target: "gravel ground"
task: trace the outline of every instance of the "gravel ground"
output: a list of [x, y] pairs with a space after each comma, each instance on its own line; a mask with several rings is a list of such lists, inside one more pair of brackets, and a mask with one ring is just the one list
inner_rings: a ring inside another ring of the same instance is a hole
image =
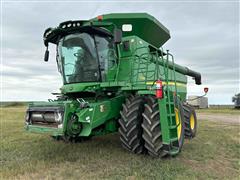
[[222, 114], [218, 113], [220, 114], [214, 113], [197, 113], [197, 118], [200, 120], [207, 120], [211, 121], [220, 122], [227, 123], [236, 124], [240, 125], [240, 115], [238, 114]]

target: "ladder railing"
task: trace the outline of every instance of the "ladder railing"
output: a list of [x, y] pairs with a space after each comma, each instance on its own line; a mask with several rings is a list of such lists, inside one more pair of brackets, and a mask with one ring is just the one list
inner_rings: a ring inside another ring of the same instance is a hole
[[[180, 113], [181, 113], [180, 105], [180, 101], [178, 96], [177, 87], [177, 83], [175, 65], [174, 58], [172, 54], [170, 54], [167, 50], [167, 59], [165, 67], [166, 75], [166, 87], [167, 99], [166, 104], [168, 111], [167, 115], [168, 117], [169, 127], [169, 131], [173, 131], [172, 133], [168, 133], [173, 135], [169, 137], [170, 141], [169, 154], [176, 154], [179, 150], [178, 127], [181, 125], [181, 120], [180, 120], [178, 124], [177, 123], [176, 118], [176, 114], [177, 114], [179, 119], [181, 119], [181, 117]], [[173, 75], [172, 79], [174, 80], [174, 86], [169, 86], [168, 81], [169, 62], [169, 58], [171, 60], [172, 68], [173, 71], [172, 72], [171, 76]], [[171, 91], [170, 88], [170, 87], [172, 87]]]
[[160, 62], [161, 61], [163, 61], [163, 53], [159, 54], [158, 51], [148, 52], [150, 51], [140, 54], [139, 56], [138, 51], [142, 49], [147, 49], [148, 51], [148, 47], [140, 47], [142, 48], [137, 48], [133, 54], [131, 64], [131, 73], [130, 83], [133, 85], [142, 84], [146, 84], [147, 82], [154, 81], [158, 79], [163, 77], [163, 73], [161, 73]]

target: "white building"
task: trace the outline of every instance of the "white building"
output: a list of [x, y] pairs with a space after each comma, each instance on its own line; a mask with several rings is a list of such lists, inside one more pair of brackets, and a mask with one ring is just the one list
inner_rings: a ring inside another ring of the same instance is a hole
[[188, 96], [188, 98], [187, 102], [191, 105], [197, 108], [203, 109], [204, 108], [208, 108], [208, 99], [207, 97], [195, 96]]

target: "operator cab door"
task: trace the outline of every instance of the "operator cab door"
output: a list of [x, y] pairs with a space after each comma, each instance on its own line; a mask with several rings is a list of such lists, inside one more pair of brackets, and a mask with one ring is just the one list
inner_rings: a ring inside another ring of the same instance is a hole
[[97, 49], [99, 61], [101, 74], [102, 79], [103, 83], [105, 81], [109, 81], [114, 80], [115, 74], [116, 74], [116, 70], [115, 70], [117, 66], [116, 63], [116, 55], [113, 40], [111, 37], [103, 37], [96, 35], [95, 34], [95, 38]]

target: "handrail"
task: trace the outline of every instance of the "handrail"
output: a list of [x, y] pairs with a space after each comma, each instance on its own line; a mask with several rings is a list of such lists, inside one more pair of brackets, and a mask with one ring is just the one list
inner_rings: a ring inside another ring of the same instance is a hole
[[[163, 50], [159, 51], [162, 53], [160, 55], [158, 50], [150, 52], [149, 53], [149, 48], [145, 46], [146, 47], [141, 47], [134, 50], [132, 57], [133, 57], [133, 60], [131, 64], [131, 76], [130, 80], [132, 84], [137, 83], [151, 81], [159, 79], [162, 79], [162, 76], [168, 77], [166, 75], [166, 64], [168, 69], [168, 63], [166, 63], [163, 57]], [[140, 54], [136, 52], [143, 49], [147, 49], [147, 52]], [[144, 80], [139, 80], [139, 78], [140, 74], [144, 74]], [[153, 70], [149, 68], [151, 63], [155, 64], [155, 67], [152, 66]], [[161, 67], [163, 67], [163, 71], [164, 70], [161, 74]], [[136, 66], [137, 61], [137, 68], [133, 67]], [[159, 65], [164, 65], [162, 66], [161, 66]], [[152, 74], [150, 73], [151, 71], [152, 73]], [[144, 67], [141, 66], [146, 66]]]

